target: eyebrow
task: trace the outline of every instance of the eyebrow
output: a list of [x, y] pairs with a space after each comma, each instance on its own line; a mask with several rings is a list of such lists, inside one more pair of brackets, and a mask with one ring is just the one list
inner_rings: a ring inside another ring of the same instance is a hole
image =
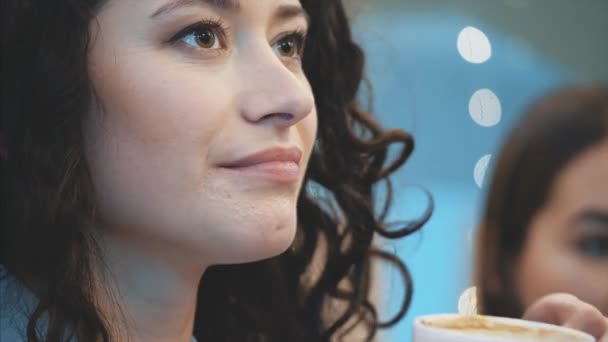
[[273, 15], [273, 20], [284, 21], [295, 18], [300, 17], [304, 18], [308, 25], [310, 25], [310, 18], [306, 11], [300, 6], [294, 5], [280, 5], [275, 11]]
[[[238, 12], [241, 8], [239, 0], [175, 0], [163, 6], [162, 6], [149, 16], [152, 19], [165, 15], [175, 10], [183, 7], [198, 6], [209, 6], [228, 11]], [[280, 5], [275, 11], [273, 15], [273, 19], [279, 21], [284, 21], [299, 17], [303, 17], [310, 26], [310, 18], [306, 11], [302, 7], [295, 5]]]
[[587, 224], [602, 226], [608, 227], [608, 211], [594, 210], [589, 210], [582, 213], [577, 217], [576, 221]]
[[175, 0], [162, 6], [158, 9], [152, 14], [150, 16], [151, 19], [165, 15], [175, 10], [183, 7], [200, 6], [208, 6], [215, 7], [222, 10], [233, 11], [240, 11], [240, 2], [237, 0]]

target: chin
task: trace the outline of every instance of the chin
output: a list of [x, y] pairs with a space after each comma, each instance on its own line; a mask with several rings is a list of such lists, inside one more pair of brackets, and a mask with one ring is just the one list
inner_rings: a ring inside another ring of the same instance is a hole
[[269, 225], [264, 228], [261, 228], [259, 232], [261, 239], [257, 239], [255, 243], [257, 246], [256, 251], [258, 255], [253, 261], [265, 259], [277, 256], [286, 251], [292, 244], [294, 240], [296, 232], [296, 222], [290, 222], [286, 224], [274, 225]]
[[[278, 220], [275, 216], [271, 221], [260, 217], [256, 219], [251, 218], [247, 225], [240, 220], [227, 225], [214, 236], [205, 235], [195, 239], [198, 251], [204, 251], [201, 256], [207, 259], [210, 265], [240, 264], [259, 261], [277, 256], [283, 253], [292, 245], [296, 233], [297, 221], [294, 217], [287, 220]], [[251, 224], [252, 220], [257, 224]]]

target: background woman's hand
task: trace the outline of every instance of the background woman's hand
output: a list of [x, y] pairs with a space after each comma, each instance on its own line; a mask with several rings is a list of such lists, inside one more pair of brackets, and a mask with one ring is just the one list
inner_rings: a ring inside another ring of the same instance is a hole
[[596, 308], [572, 295], [568, 294], [557, 293], [545, 296], [538, 300], [528, 308], [524, 315], [524, 319], [563, 326], [585, 332], [593, 336], [601, 342], [608, 342], [608, 319]]

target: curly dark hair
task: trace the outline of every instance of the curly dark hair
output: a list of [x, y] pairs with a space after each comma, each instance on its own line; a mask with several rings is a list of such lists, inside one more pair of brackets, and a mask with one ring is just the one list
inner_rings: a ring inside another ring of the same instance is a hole
[[491, 180], [478, 237], [476, 279], [481, 310], [483, 314], [512, 317], [522, 317], [525, 309], [520, 300], [515, 280], [515, 267], [528, 235], [530, 223], [539, 210], [546, 204], [555, 181], [561, 171], [579, 155], [608, 137], [608, 88], [600, 86], [577, 86], [558, 89], [544, 96], [531, 105], [505, 141], [499, 154]]
[[[340, 0], [301, 0], [312, 21], [303, 61], [305, 71], [313, 90], [319, 116], [319, 132], [298, 204], [298, 230], [293, 246], [280, 256], [255, 263], [210, 267], [200, 282], [197, 308], [193, 333], [200, 341], [328, 341], [338, 339], [354, 326], [364, 327], [369, 341], [378, 329], [393, 325], [404, 316], [412, 297], [412, 282], [406, 266], [393, 255], [374, 249], [372, 239], [376, 234], [389, 238], [403, 237], [419, 229], [429, 218], [433, 206], [420, 218], [399, 229], [389, 229], [385, 216], [391, 204], [391, 186], [389, 178], [409, 157], [414, 146], [412, 137], [401, 130], [384, 131], [371, 115], [358, 107], [357, 96], [363, 78], [364, 58], [362, 50], [352, 39], [347, 16]], [[33, 293], [39, 301], [29, 319], [26, 334], [29, 342], [62, 341], [71, 335], [80, 341], [110, 341], [109, 324], [98, 310], [93, 292], [92, 260], [101, 254], [93, 236], [90, 223], [95, 214], [94, 191], [83, 149], [82, 119], [93, 98], [87, 67], [87, 56], [91, 39], [88, 27], [105, 0], [2, 0], [0, 13], [1, 55], [0, 132], [2, 151], [0, 159], [0, 262], [9, 273]], [[379, 258], [397, 267], [403, 275], [406, 289], [401, 308], [394, 317], [380, 323], [375, 307], [369, 300], [372, 258]], [[378, 206], [377, 186], [385, 184], [388, 194]], [[316, 276], [306, 278], [314, 261], [320, 262]], [[325, 246], [325, 257], [318, 261], [315, 256], [321, 245]], [[397, 157], [389, 161], [389, 148], [396, 145]], [[41, 320], [48, 322], [40, 332]]]

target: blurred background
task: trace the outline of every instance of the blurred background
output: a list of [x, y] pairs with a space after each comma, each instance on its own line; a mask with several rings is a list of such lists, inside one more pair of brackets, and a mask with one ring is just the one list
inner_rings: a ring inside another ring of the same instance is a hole
[[[385, 127], [398, 127], [411, 132], [416, 140], [416, 149], [413, 156], [395, 178], [395, 205], [389, 217], [393, 220], [409, 220], [422, 213], [428, 203], [420, 187], [428, 189], [433, 195], [436, 207], [432, 219], [421, 232], [399, 241], [380, 241], [383, 247], [396, 253], [409, 267], [414, 279], [414, 298], [408, 314], [394, 329], [380, 335], [379, 342], [410, 341], [412, 319], [416, 316], [432, 313], [456, 312], [459, 294], [471, 284], [475, 228], [484, 196], [484, 177], [492, 172], [493, 157], [504, 136], [530, 101], [562, 84], [608, 83], [608, 0], [346, 0], [353, 15], [355, 36], [367, 52], [367, 73], [373, 89], [373, 102], [369, 102], [365, 93], [361, 101], [370, 105]], [[388, 318], [396, 311], [402, 297], [401, 280], [396, 271], [384, 270], [380, 297], [385, 309], [381, 317]]]

